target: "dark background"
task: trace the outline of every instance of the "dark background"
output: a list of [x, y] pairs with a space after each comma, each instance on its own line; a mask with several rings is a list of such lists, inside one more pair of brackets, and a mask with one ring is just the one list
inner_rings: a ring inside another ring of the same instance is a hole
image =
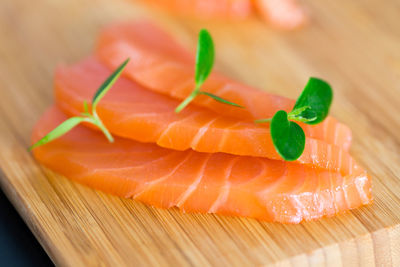
[[54, 266], [47, 255], [17, 212], [1, 190], [0, 191], [0, 266], [6, 267], [9, 266], [15, 267], [24, 266]]

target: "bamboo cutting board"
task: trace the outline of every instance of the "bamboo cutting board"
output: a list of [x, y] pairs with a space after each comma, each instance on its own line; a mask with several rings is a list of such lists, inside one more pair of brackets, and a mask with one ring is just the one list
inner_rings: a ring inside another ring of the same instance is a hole
[[[400, 266], [400, 20], [400, 5], [399, 1], [361, 0], [357, 1], [339, 0], [309, 0], [304, 2], [312, 15], [312, 23], [305, 29], [290, 33], [275, 31], [256, 19], [238, 23], [210, 22], [204, 23], [173, 18], [148, 9], [136, 2], [109, 0], [24, 0], [1, 0], [0, 5], [0, 142], [1, 186], [55, 263], [67, 266], [107, 265], [111, 266], [132, 265], [198, 265], [230, 266], [253, 265], [299, 266]], [[52, 76], [56, 64], [73, 62], [90, 53], [99, 28], [110, 21], [146, 17], [159, 23], [189, 47], [194, 49], [198, 30], [202, 27], [208, 28], [215, 38], [218, 62], [217, 68], [241, 81], [257, 87], [294, 98], [298, 95], [309, 76], [321, 77], [329, 81], [336, 90], [332, 113], [352, 128], [354, 135], [353, 156], [369, 171], [374, 183], [374, 204], [336, 217], [295, 225], [267, 223], [249, 219], [197, 214], [183, 214], [175, 210], [164, 210], [152, 208], [137, 202], [107, 195], [72, 182], [38, 165], [27, 151], [32, 126], [52, 100]]]

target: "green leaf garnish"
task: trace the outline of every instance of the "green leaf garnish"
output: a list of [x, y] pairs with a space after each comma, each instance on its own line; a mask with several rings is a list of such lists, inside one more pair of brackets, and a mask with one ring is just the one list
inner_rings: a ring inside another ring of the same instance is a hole
[[212, 38], [210, 34], [206, 29], [200, 30], [197, 48], [196, 60], [195, 73], [195, 79], [196, 85], [201, 86], [208, 77], [211, 72], [214, 62], [215, 53], [214, 44]]
[[239, 105], [235, 103], [229, 101], [215, 95], [207, 92], [200, 91], [200, 95], [201, 94], [209, 96], [215, 100], [222, 103], [227, 104], [241, 108], [244, 108], [244, 106]]
[[309, 108], [302, 113], [302, 118], [310, 118], [315, 115], [316, 119], [305, 123], [312, 124], [317, 124], [323, 121], [327, 117], [333, 97], [333, 92], [330, 85], [324, 81], [320, 79], [311, 77], [308, 82], [300, 96], [297, 100], [293, 110], [304, 107], [308, 106]]
[[55, 139], [56, 139], [65, 134], [73, 128], [80, 123], [86, 119], [82, 117], [71, 117], [63, 122], [50, 132], [37, 142], [28, 149], [30, 150], [34, 149], [34, 148], [47, 143]]
[[126, 66], [128, 63], [130, 59], [128, 58], [106, 79], [97, 91], [93, 97], [92, 102], [92, 112], [96, 111], [97, 104], [100, 100], [108, 91], [113, 85], [121, 74], [123, 70]]
[[300, 126], [296, 123], [288, 120], [288, 114], [284, 111], [280, 109], [273, 117], [271, 123], [271, 137], [276, 150], [282, 157], [284, 159], [288, 161], [292, 161], [296, 160], [300, 157], [304, 150], [305, 146], [305, 136], [304, 132]]
[[206, 95], [211, 97], [215, 100], [222, 103], [238, 107], [242, 107], [242, 106], [207, 92], [201, 91], [201, 87], [211, 73], [214, 62], [215, 52], [213, 40], [210, 34], [206, 29], [202, 29], [199, 34], [196, 57], [195, 70], [195, 87], [191, 94], [187, 98], [181, 102], [175, 110], [176, 113], [178, 113], [184, 109], [192, 100], [200, 94]]
[[304, 151], [305, 139], [305, 134], [301, 127], [293, 121], [301, 122], [312, 125], [320, 123], [327, 117], [333, 98], [333, 93], [329, 84], [320, 79], [311, 77], [296, 102], [294, 107], [291, 112], [287, 113], [282, 110], [276, 112], [272, 119], [270, 118], [255, 120], [255, 123], [270, 123], [271, 136], [276, 150], [285, 160], [292, 161], [298, 159]]
[[114, 142], [114, 139], [97, 114], [96, 110], [97, 104], [104, 96], [112, 86], [121, 74], [123, 70], [129, 61], [128, 59], [120, 65], [106, 80], [100, 87], [96, 92], [93, 98], [92, 105], [92, 113], [89, 113], [88, 105], [86, 101], [84, 101], [83, 106], [84, 112], [80, 115], [82, 116], [72, 117], [68, 119], [63, 122], [41, 139], [30, 147], [29, 150], [31, 150], [39, 146], [43, 145], [56, 139], [60, 137], [68, 132], [76, 126], [82, 122], [87, 122], [92, 124], [98, 127], [103, 133], [110, 142]]

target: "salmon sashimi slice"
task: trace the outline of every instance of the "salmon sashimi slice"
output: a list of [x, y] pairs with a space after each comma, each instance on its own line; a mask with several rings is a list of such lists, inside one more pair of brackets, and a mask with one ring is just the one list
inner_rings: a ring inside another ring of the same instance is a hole
[[251, 0], [217, 0], [219, 1], [211, 0], [145, 0], [146, 3], [159, 7], [169, 11], [183, 15], [187, 17], [196, 17], [204, 19], [215, 18], [222, 18], [241, 19], [249, 17], [252, 13], [252, 5]]
[[163, 8], [165, 10], [188, 17], [196, 17], [202, 19], [218, 18], [221, 19], [243, 19], [252, 15], [255, 11], [261, 15], [266, 21], [279, 28], [288, 30], [296, 28], [302, 25], [306, 22], [306, 16], [304, 11], [298, 3], [297, 0], [146, 0], [145, 2], [154, 6]]
[[[139, 22], [135, 23], [124, 23], [111, 26], [105, 29], [100, 36], [97, 48], [97, 54], [100, 60], [113, 70], [127, 58], [132, 59], [126, 68], [124, 74], [150, 90], [167, 95], [180, 100], [184, 99], [190, 94], [194, 87], [194, 57], [167, 34], [159, 28], [148, 22]], [[206, 96], [199, 96], [194, 100], [195, 104], [205, 107], [222, 115], [250, 121], [263, 118], [270, 118], [280, 109], [289, 111], [293, 108], [295, 101], [247, 86], [232, 80], [214, 71], [202, 87], [204, 91], [209, 92], [246, 107], [243, 109], [220, 103]], [[351, 144], [351, 132], [349, 128], [332, 117], [328, 117], [324, 122], [314, 126], [300, 123], [303, 129], [308, 132], [310, 137], [343, 147], [347, 151]]]
[[[190, 105], [181, 113], [175, 113], [174, 108], [178, 105], [179, 101], [170, 97], [147, 90], [128, 79], [121, 77], [97, 106], [98, 113], [105, 125], [113, 134], [138, 141], [155, 143], [163, 147], [178, 150], [185, 150], [190, 148], [197, 151], [210, 153], [221, 152], [239, 155], [265, 157], [272, 159], [283, 159], [276, 151], [272, 142], [268, 125], [258, 125], [251, 122], [225, 117], [210, 110], [199, 106]], [[71, 67], [60, 67], [56, 70], [55, 81], [55, 94], [57, 105], [67, 114], [71, 116], [78, 115], [83, 112], [84, 101], [88, 102], [105, 79], [111, 74], [110, 70], [94, 58], [89, 58]], [[323, 141], [307, 137], [305, 150], [297, 162], [304, 164], [344, 173], [348, 173], [356, 164], [347, 151], [341, 147], [329, 144]]]
[[[271, 160], [263, 158], [238, 156], [222, 153], [202, 153], [191, 150], [179, 151], [162, 148], [154, 144], [148, 144], [117, 137], [114, 143], [109, 143], [101, 133], [80, 125], [60, 138], [33, 150], [35, 158], [45, 166], [75, 181], [93, 188], [122, 197], [134, 199], [156, 207], [165, 208], [177, 207], [184, 212], [198, 212], [250, 217], [262, 220], [286, 223], [298, 223], [304, 220], [311, 220], [334, 215], [372, 202], [370, 179], [364, 170], [357, 168], [345, 175], [289, 162]], [[35, 142], [67, 118], [58, 108], [52, 107], [43, 116], [35, 127], [32, 136], [32, 142]]]

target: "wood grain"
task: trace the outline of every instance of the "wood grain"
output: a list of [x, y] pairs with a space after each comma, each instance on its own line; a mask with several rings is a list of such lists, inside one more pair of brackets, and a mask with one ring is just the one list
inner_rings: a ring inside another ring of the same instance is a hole
[[[1, 0], [0, 5], [0, 146], [1, 186], [55, 263], [64, 266], [120, 266], [124, 265], [219, 266], [265, 265], [286, 266], [400, 266], [400, 48], [400, 2], [373, 0], [348, 1], [309, 0], [304, 2], [312, 15], [312, 23], [305, 29], [289, 33], [275, 31], [256, 19], [238, 23], [189, 21], [175, 18], [147, 9], [135, 1], [87, 0], [54, 1], [50, 0]], [[335, 90], [333, 114], [351, 127], [354, 133], [353, 156], [367, 168], [373, 178], [375, 203], [338, 217], [295, 225], [274, 224], [248, 219], [196, 214], [187, 215], [174, 210], [155, 209], [137, 202], [107, 195], [72, 182], [38, 165], [27, 151], [32, 126], [52, 100], [52, 78], [55, 65], [63, 62], [71, 63], [90, 53], [100, 27], [112, 21], [145, 17], [157, 21], [189, 47], [194, 48], [197, 30], [206, 26], [215, 37], [219, 70], [254, 86], [294, 98], [310, 76], [320, 76], [331, 82]]]

